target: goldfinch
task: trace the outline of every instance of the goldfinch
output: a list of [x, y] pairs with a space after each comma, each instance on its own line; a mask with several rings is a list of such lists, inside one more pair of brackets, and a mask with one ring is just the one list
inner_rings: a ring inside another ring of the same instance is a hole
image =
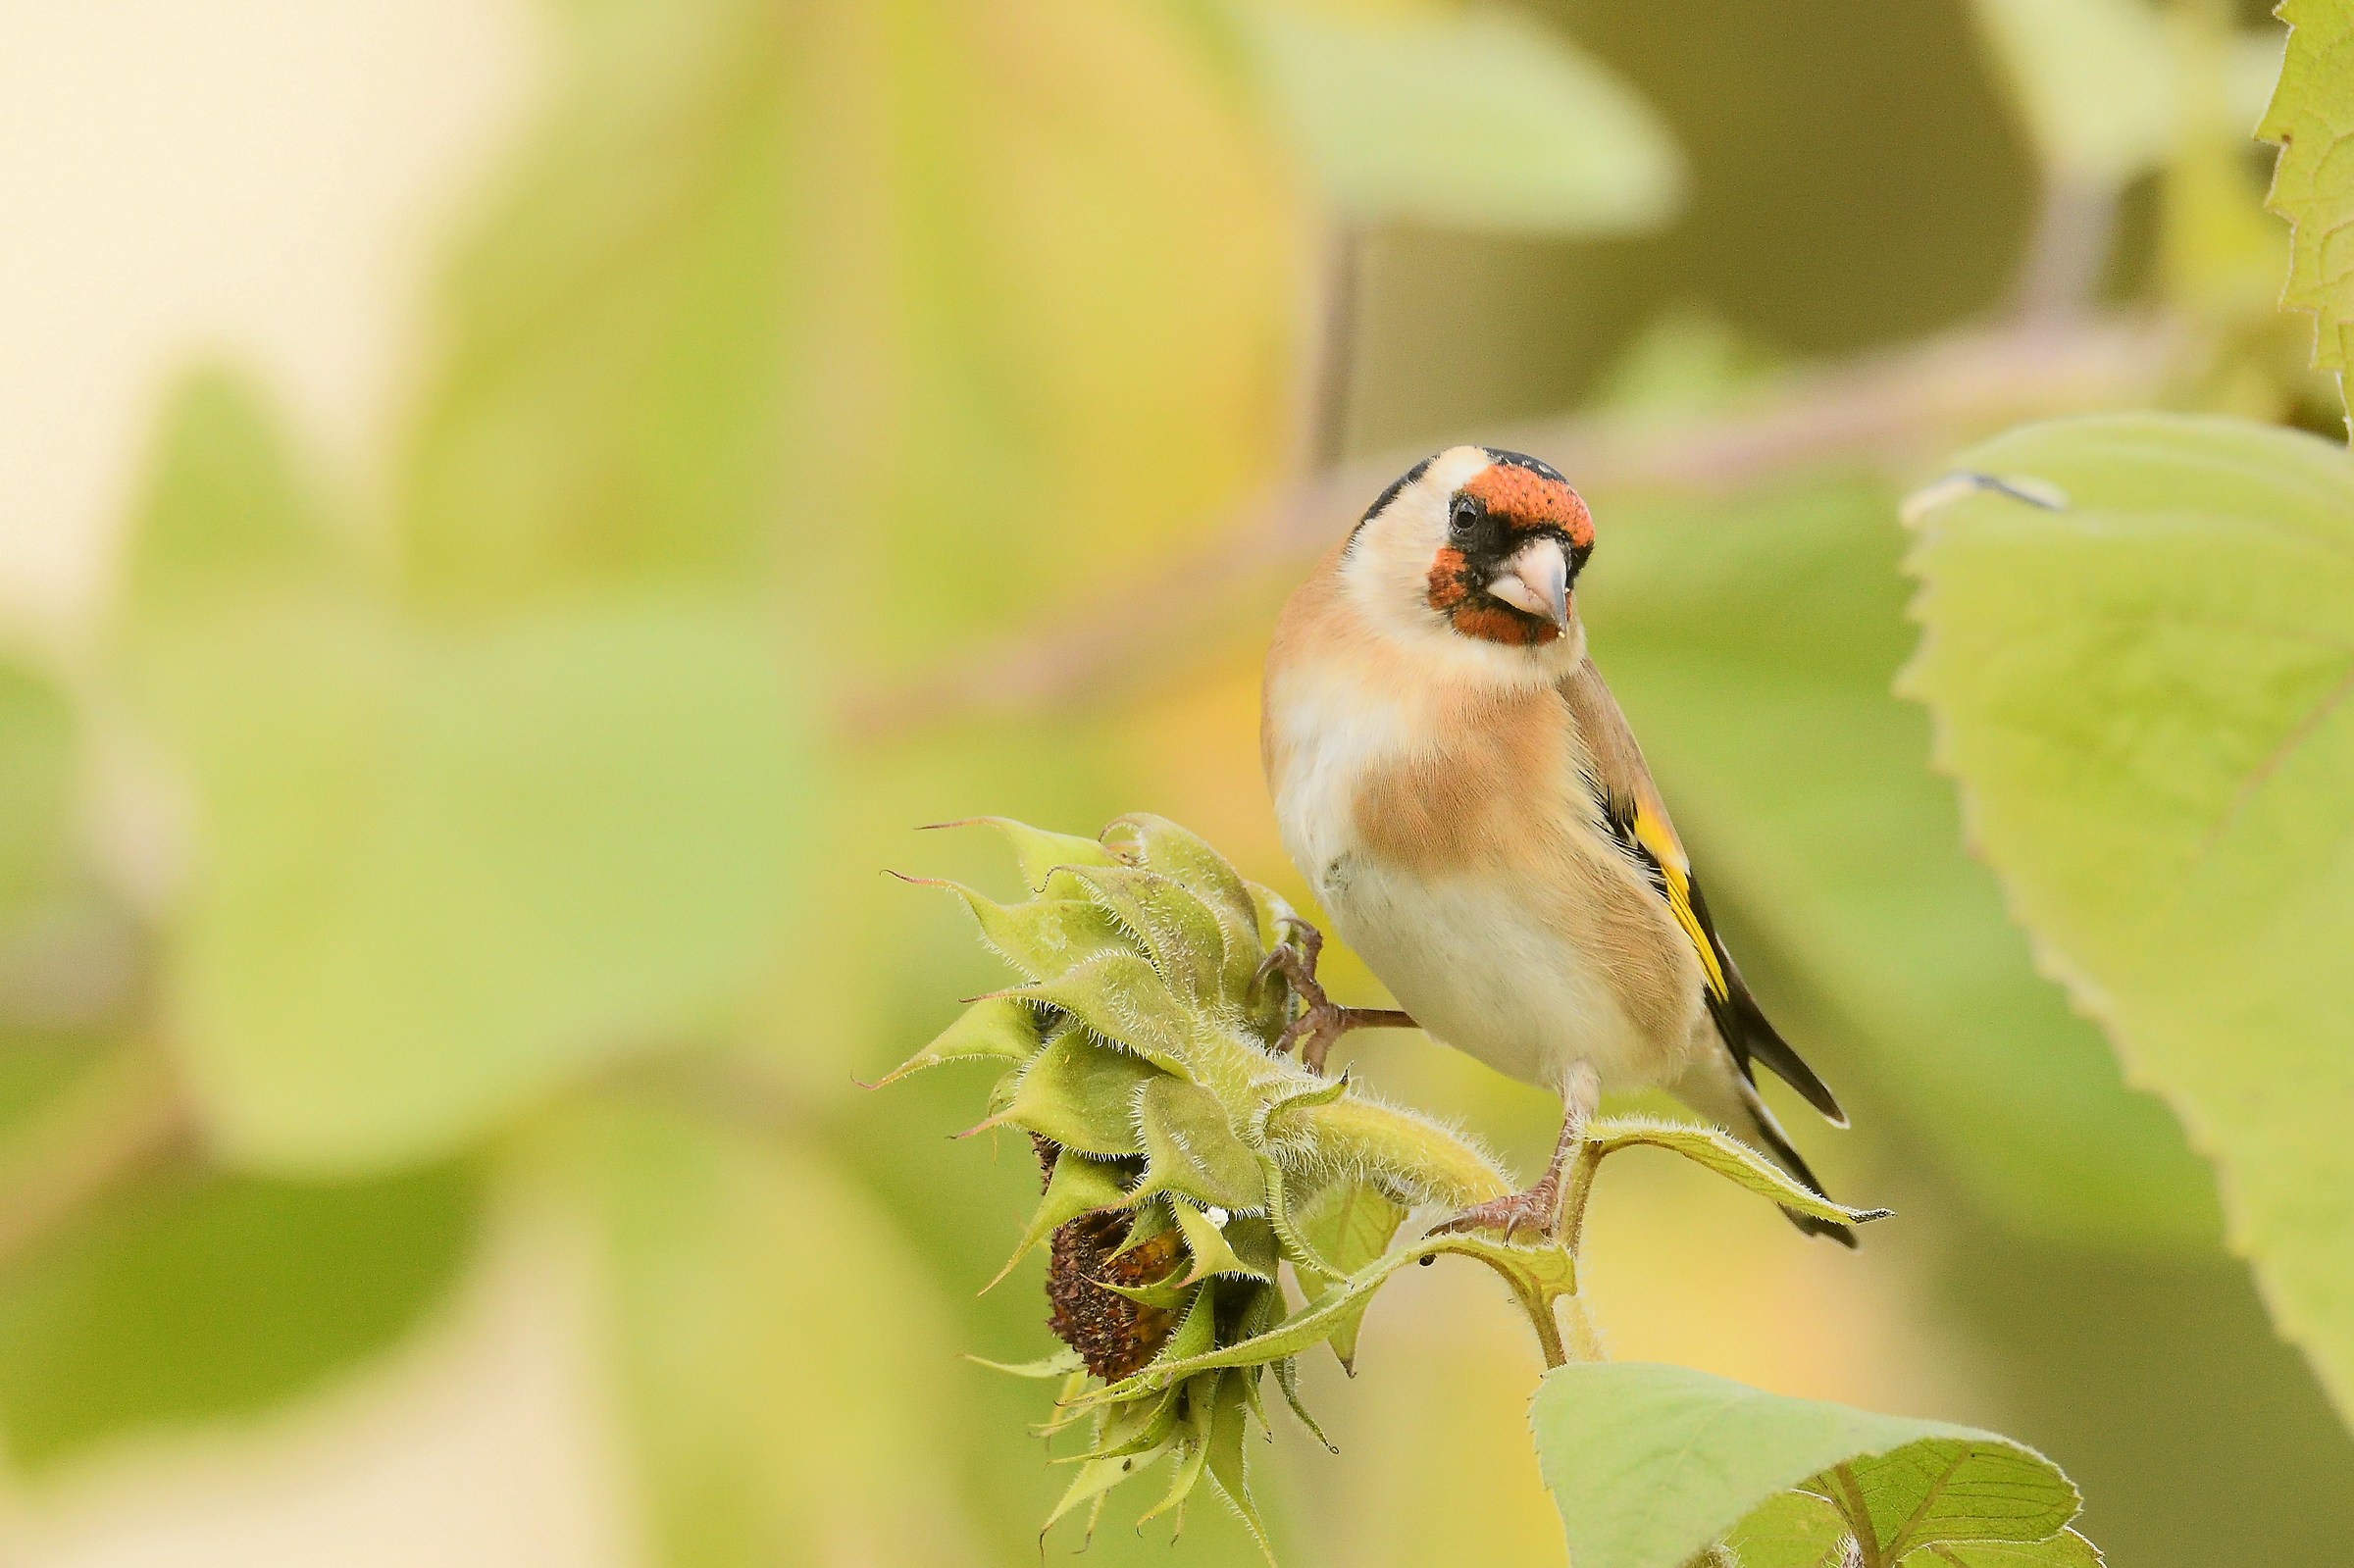
[[[1424, 459], [1390, 485], [1284, 606], [1266, 662], [1261, 751], [1286, 851], [1314, 890], [1334, 930], [1392, 990], [1405, 1012], [1334, 1007], [1314, 981], [1317, 935], [1307, 930], [1276, 955], [1306, 1006], [1286, 1037], [1318, 1071], [1334, 1037], [1353, 1027], [1413, 1025], [1504, 1073], [1562, 1096], [1563, 1132], [1546, 1176], [1528, 1191], [1476, 1206], [1448, 1222], [1453, 1229], [1557, 1230], [1562, 1163], [1601, 1093], [1661, 1087], [1727, 1129], [1746, 1129], [1809, 1189], [1821, 1189], [1756, 1088], [1754, 1067], [1766, 1066], [1836, 1125], [1847, 1125], [1834, 1096], [1765, 1017], [1713, 925], [1700, 885], [1625, 719], [1589, 656], [1572, 590], [1596, 544], [1589, 509], [1558, 471], [1520, 454], [1465, 444]], [[1847, 1227], [1792, 1213], [1801, 1229], [1855, 1244]]]

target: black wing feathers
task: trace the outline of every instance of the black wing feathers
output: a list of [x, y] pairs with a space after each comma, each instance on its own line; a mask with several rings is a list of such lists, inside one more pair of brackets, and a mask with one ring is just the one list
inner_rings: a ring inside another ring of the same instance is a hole
[[1849, 1122], [1830, 1088], [1781, 1037], [1762, 1010], [1716, 932], [1696, 875], [1689, 880], [1689, 897], [1695, 914], [1709, 937], [1727, 982], [1728, 995], [1720, 1000], [1712, 994], [1708, 999], [1713, 1017], [1742, 1072], [1754, 1082], [1753, 1057], [1771, 1071], [1834, 1125], [1845, 1127]]

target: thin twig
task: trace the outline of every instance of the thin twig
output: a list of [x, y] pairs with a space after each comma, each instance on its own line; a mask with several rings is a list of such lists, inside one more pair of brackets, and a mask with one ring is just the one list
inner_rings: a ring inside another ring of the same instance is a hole
[[2116, 188], [2106, 183], [2055, 173], [2046, 177], [2035, 227], [2024, 252], [2015, 284], [2013, 307], [2022, 326], [2076, 318], [2095, 304], [2101, 292], [2115, 233], [2118, 200]]
[[[2019, 422], [2144, 402], [2175, 352], [2174, 334], [2159, 323], [2116, 319], [2015, 324], [1786, 377], [1739, 405], [1699, 417], [1603, 412], [1487, 431], [1484, 439], [1548, 459], [1590, 495], [1640, 492], [1724, 494], [1829, 464], [1907, 475], [1957, 445]], [[1336, 465], [1304, 481], [1278, 486], [1205, 527], [1206, 545], [1100, 592], [1093, 613], [1058, 617], [1052, 630], [1018, 635], [885, 686], [860, 686], [842, 705], [842, 725], [852, 735], [879, 740], [944, 722], [1019, 719], [1085, 708], [1184, 665], [1221, 625], [1256, 608], [1341, 534], [1371, 495], [1419, 454], [1394, 452]]]
[[1309, 410], [1305, 421], [1310, 466], [1316, 470], [1329, 469], [1344, 457], [1353, 410], [1363, 249], [1361, 231], [1345, 219], [1336, 219], [1327, 243], [1319, 315], [1321, 339], [1316, 347]]

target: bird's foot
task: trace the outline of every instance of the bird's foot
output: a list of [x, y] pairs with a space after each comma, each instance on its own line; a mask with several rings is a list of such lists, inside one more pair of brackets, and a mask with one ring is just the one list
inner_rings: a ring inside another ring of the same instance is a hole
[[1508, 1243], [1521, 1235], [1548, 1241], [1559, 1239], [1561, 1201], [1558, 1172], [1551, 1172], [1529, 1189], [1481, 1202], [1431, 1228], [1430, 1236], [1497, 1231]]
[[1295, 916], [1285, 920], [1290, 935], [1262, 959], [1256, 979], [1262, 981], [1273, 972], [1283, 974], [1301, 1010], [1288, 1023], [1272, 1049], [1280, 1056], [1298, 1047], [1304, 1066], [1322, 1076], [1329, 1051], [1342, 1035], [1358, 1028], [1417, 1028], [1410, 1016], [1397, 1009], [1352, 1008], [1333, 1003], [1316, 976], [1323, 940], [1318, 929]]
[[1582, 1144], [1599, 1100], [1599, 1079], [1591, 1065], [1580, 1062], [1565, 1077], [1562, 1087], [1564, 1115], [1555, 1147], [1544, 1175], [1528, 1189], [1477, 1203], [1431, 1229], [1430, 1235], [1498, 1231], [1508, 1243], [1522, 1232], [1549, 1242], [1561, 1240], [1564, 1176], [1573, 1154]]

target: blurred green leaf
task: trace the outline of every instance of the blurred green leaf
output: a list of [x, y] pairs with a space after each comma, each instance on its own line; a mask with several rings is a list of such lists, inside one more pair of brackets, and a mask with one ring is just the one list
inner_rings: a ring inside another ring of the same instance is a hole
[[2113, 191], [2164, 160], [2178, 139], [2181, 98], [2173, 49], [2160, 14], [2146, 0], [1973, 0], [1979, 26], [2000, 63], [2047, 169], [2064, 177]]
[[786, 217], [792, 206], [788, 98], [812, 24], [749, 0], [562, 7], [555, 31], [562, 88], [531, 137], [514, 182], [462, 251], [443, 294], [450, 351], [422, 405], [405, 479], [400, 533], [414, 582], [428, 593], [469, 597], [573, 582], [743, 576], [762, 565], [783, 499], [789, 315], [796, 294]]
[[1847, 1518], [1871, 1530], [1871, 1562], [1889, 1562], [1931, 1543], [1982, 1540], [2035, 1542], [2058, 1534], [2079, 1509], [2076, 1491], [2049, 1461], [2008, 1439], [1946, 1424], [1878, 1415], [1832, 1404], [1773, 1395], [1686, 1368], [1641, 1363], [1579, 1363], [1549, 1372], [1532, 1404], [1531, 1418], [1544, 1474], [1562, 1514], [1572, 1561], [1580, 1568], [1679, 1568], [1762, 1505], [1781, 1516], [1791, 1506], [1780, 1494], [1821, 1474], [1808, 1489], [1843, 1497]]
[[1957, 1182], [2010, 1226], [2103, 1245], [2208, 1246], [2216, 1231], [2210, 1179], [2160, 1103], [2127, 1090], [2098, 1032], [2071, 1013], [2059, 988], [2034, 974], [2026, 942], [2006, 918], [1994, 878], [1966, 854], [1952, 789], [1927, 771], [1928, 724], [1889, 687], [1911, 645], [1892, 498], [1874, 485], [1817, 485], [1722, 505], [1598, 504], [1602, 536], [1596, 563], [1579, 582], [1597, 660], [1626, 706], [1696, 856], [1698, 874], [1743, 955], [1746, 938], [1803, 978], [1836, 1022], [1860, 1027], [1871, 1051], [1862, 1062]]
[[[807, 781], [780, 658], [758, 618], [725, 603], [652, 600], [567, 604], [488, 627], [428, 632], [409, 625], [357, 569], [291, 570], [325, 530], [302, 522], [283, 458], [252, 401], [201, 382], [179, 401], [130, 556], [134, 593], [120, 634], [139, 692], [192, 784], [200, 840], [195, 874], [167, 962], [168, 1037], [221, 1151], [233, 1162], [283, 1173], [344, 1173], [451, 1152], [497, 1119], [599, 1063], [706, 1025], [753, 984], [781, 935]], [[236, 547], [208, 552], [207, 516]]]
[[73, 713], [65, 695], [37, 671], [13, 659], [0, 656], [0, 936], [4, 936], [11, 917], [59, 873], [72, 814], [75, 772]]
[[[148, 489], [138, 514], [124, 570], [118, 631], [128, 639], [165, 635], [188, 618], [215, 618], [307, 585], [327, 592], [352, 585], [359, 564], [348, 542], [334, 534], [316, 487], [290, 448], [281, 414], [249, 378], [227, 366], [207, 366], [189, 375], [175, 388], [159, 423]], [[165, 646], [156, 656], [168, 664], [173, 651]]]
[[2283, 307], [2313, 312], [2318, 320], [2313, 364], [2337, 376], [2342, 393], [2345, 375], [2354, 358], [2354, 0], [2283, 0], [2277, 13], [2291, 28], [2277, 87], [2257, 134], [2281, 146], [2268, 206], [2288, 220], [2292, 228], [2291, 274], [2280, 300]]
[[187, 667], [219, 700], [190, 749], [208, 831], [207, 861], [175, 965], [172, 1001], [193, 1085], [231, 1156], [259, 1164], [329, 1168], [395, 1161], [458, 1146], [496, 1118], [607, 1059], [702, 1028], [757, 975], [779, 937], [791, 890], [802, 789], [789, 704], [764, 631], [750, 619], [670, 606], [615, 606], [540, 616], [486, 635], [411, 643], [336, 621], [249, 622], [186, 648]]
[[0, 1273], [0, 1425], [12, 1457], [26, 1468], [45, 1469], [119, 1437], [249, 1417], [276, 1406], [397, 1341], [448, 1290], [468, 1257], [477, 1229], [479, 1183], [471, 1168], [440, 1166], [372, 1183], [306, 1187], [174, 1167], [121, 1189]]
[[397, 527], [408, 582], [433, 605], [506, 604], [567, 584], [675, 581], [772, 585], [823, 631], [808, 643], [820, 668], [871, 677], [865, 659], [903, 660], [1095, 587], [1260, 476], [1283, 446], [1285, 323], [1294, 285], [1294, 222], [1275, 159], [1241, 105], [1154, 4], [1091, 0], [824, 0], [785, 8], [752, 0], [624, 0], [561, 11], [553, 99], [500, 196], [451, 271], [443, 296], [448, 351], [431, 379], [406, 458]]
[[1360, 224], [1407, 223], [1506, 233], [1609, 234], [1653, 227], [1671, 217], [1683, 195], [1683, 163], [1663, 121], [1630, 86], [1561, 34], [1509, 10], [1488, 6], [1373, 9], [1362, 15], [1287, 0], [1236, 0], [1226, 8], [1273, 112], [1330, 201]]
[[2311, 435], [2230, 421], [2148, 415], [2078, 420], [2022, 428], [1961, 456], [1958, 475], [1917, 497], [1923, 644], [1907, 685], [1939, 719], [1938, 760], [1963, 782], [1973, 831], [2049, 966], [2107, 1028], [2131, 1070], [2170, 1098], [2221, 1170], [2232, 1243], [2252, 1260], [2279, 1328], [2307, 1350], [2343, 1414], [2354, 1414], [2354, 1146], [2345, 1136], [2345, 1107], [2354, 1104], [2354, 1056], [2346, 1049], [2354, 989], [2354, 458]]
[[685, 1568], [748, 1568], [808, 1560], [953, 1565], [980, 1562], [944, 1453], [962, 1428], [945, 1386], [954, 1359], [932, 1290], [881, 1216], [828, 1165], [788, 1138], [760, 1135], [666, 1108], [589, 1107], [551, 1129], [533, 1169], [564, 1199], [582, 1204], [597, 1239], [621, 1391], [661, 1560]]

